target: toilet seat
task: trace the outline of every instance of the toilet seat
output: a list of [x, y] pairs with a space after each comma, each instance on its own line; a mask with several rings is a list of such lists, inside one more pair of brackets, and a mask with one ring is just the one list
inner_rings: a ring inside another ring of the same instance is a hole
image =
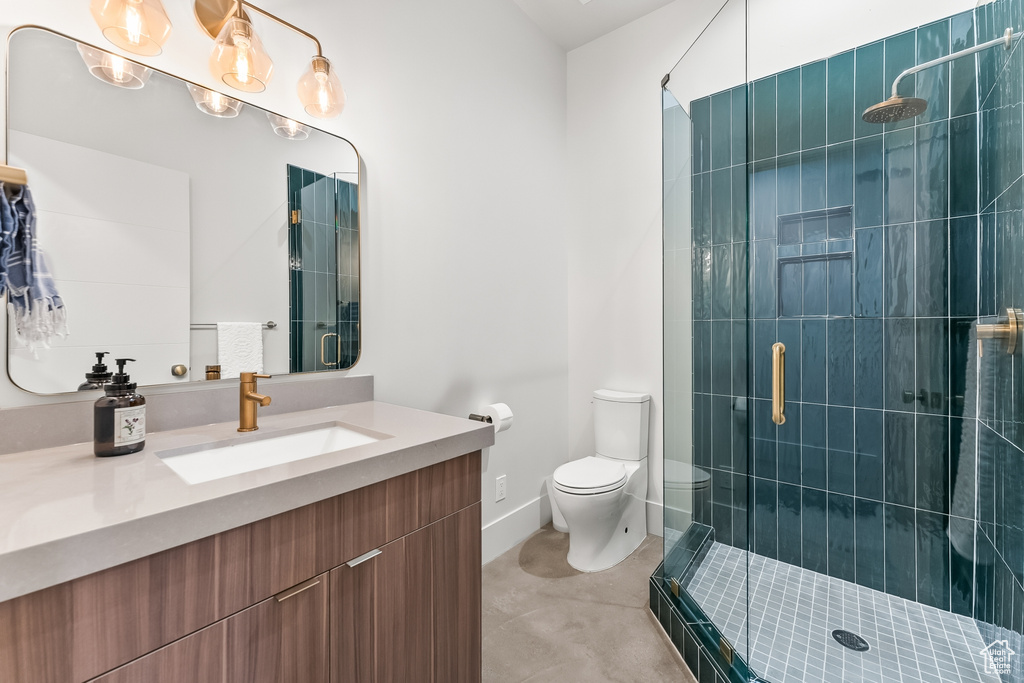
[[555, 488], [565, 493], [576, 495], [592, 495], [613, 491], [624, 486], [627, 479], [626, 469], [621, 463], [607, 459], [589, 456], [564, 464], [555, 470], [553, 477], [553, 481]]

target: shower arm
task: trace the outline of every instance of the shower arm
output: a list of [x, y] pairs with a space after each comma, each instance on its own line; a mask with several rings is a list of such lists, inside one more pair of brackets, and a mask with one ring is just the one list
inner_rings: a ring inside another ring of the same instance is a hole
[[898, 98], [898, 86], [901, 80], [908, 76], [915, 74], [926, 69], [946, 63], [961, 57], [977, 53], [996, 46], [1002, 46], [1007, 50], [1011, 49], [1013, 41], [1020, 39], [1022, 34], [1015, 35], [1012, 28], [1007, 28], [1002, 37], [959, 51], [955, 53], [926, 62], [907, 69], [897, 76], [892, 87], [892, 98]]

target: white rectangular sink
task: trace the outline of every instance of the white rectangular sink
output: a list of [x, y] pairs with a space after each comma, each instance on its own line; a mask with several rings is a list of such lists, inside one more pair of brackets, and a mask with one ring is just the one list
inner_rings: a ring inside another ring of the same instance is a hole
[[357, 430], [334, 422], [263, 435], [255, 434], [222, 441], [157, 452], [157, 456], [180, 477], [190, 484], [197, 484], [351, 448], [375, 442], [390, 436]]

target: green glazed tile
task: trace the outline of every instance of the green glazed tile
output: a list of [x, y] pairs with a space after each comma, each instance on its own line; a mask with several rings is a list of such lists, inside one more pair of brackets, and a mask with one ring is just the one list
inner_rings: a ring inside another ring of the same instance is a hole
[[[950, 91], [951, 113], [953, 117], [975, 112], [977, 108], [977, 79], [974, 56], [969, 56], [956, 59], [950, 63]], [[971, 10], [954, 16], [950, 19], [951, 49], [954, 53], [975, 45], [974, 14]]]
[[[945, 64], [923, 70], [917, 77], [917, 96], [927, 101], [928, 107], [917, 119], [918, 124], [948, 118], [949, 102], [949, 64]], [[949, 54], [950, 28], [950, 21], [947, 19], [919, 28], [917, 32], [917, 63], [923, 63]]]
[[755, 82], [753, 86], [754, 99], [753, 106], [754, 153], [753, 157], [755, 161], [776, 156], [776, 78], [772, 76]]
[[853, 139], [854, 71], [854, 51], [848, 51], [828, 59], [827, 114], [827, 140], [829, 144], [847, 141]]
[[[884, 43], [885, 55], [885, 84], [887, 96], [891, 93], [892, 86], [896, 78], [905, 70], [916, 65], [916, 46], [915, 31], [909, 31], [886, 39]], [[898, 90], [900, 96], [915, 96], [916, 90], [916, 83], [915, 76], [911, 75], [901, 81]], [[895, 130], [913, 125], [913, 119], [894, 123], [885, 124], [885, 131]]]
[[854, 210], [855, 227], [874, 227], [882, 224], [883, 190], [883, 137], [879, 135], [859, 140], [855, 143]]
[[848, 206], [853, 204], [854, 194], [854, 153], [852, 141], [835, 145], [830, 145], [827, 149], [827, 207], [833, 207]]
[[777, 134], [778, 146], [777, 153], [781, 155], [799, 151], [800, 147], [801, 125], [800, 117], [801, 101], [800, 93], [801, 87], [801, 70], [797, 68], [779, 74], [777, 84], [777, 110], [778, 130]]
[[731, 148], [732, 128], [731, 121], [732, 101], [731, 92], [728, 91], [711, 96], [711, 151], [712, 169], [717, 170], [731, 165]]
[[826, 201], [826, 151], [823, 147], [801, 153], [801, 211], [824, 209]]
[[710, 98], [702, 98], [691, 103], [692, 138], [691, 143], [693, 156], [692, 167], [694, 174], [711, 170], [710, 157], [711, 133], [710, 110]]
[[738, 86], [732, 90], [732, 138], [732, 164], [745, 164], [748, 158], [747, 151], [749, 147], [749, 123], [747, 85]]
[[948, 215], [948, 177], [949, 173], [948, 152], [948, 121], [944, 120], [916, 126], [916, 164], [917, 184], [915, 193], [917, 202], [916, 212], [916, 220], [925, 220], [943, 218]]
[[826, 61], [819, 61], [801, 67], [801, 120], [802, 150], [823, 146], [826, 140]]
[[855, 57], [856, 74], [855, 79], [855, 134], [857, 138], [882, 133], [882, 126], [878, 124], [867, 123], [860, 117], [867, 108], [884, 100], [888, 95], [883, 83], [884, 53], [884, 44], [880, 41], [857, 49]]

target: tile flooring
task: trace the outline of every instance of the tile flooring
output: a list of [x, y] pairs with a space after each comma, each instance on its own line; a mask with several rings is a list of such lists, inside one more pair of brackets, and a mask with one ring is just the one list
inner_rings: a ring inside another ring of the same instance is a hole
[[[1000, 683], [1000, 676], [985, 672], [985, 661], [979, 653], [986, 645], [974, 620], [756, 555], [750, 555], [750, 604], [756, 606], [747, 620], [747, 552], [715, 542], [687, 589], [714, 623], [722, 630], [753, 670], [772, 683], [921, 683], [939, 681], [963, 683]], [[846, 629], [859, 635], [871, 645], [866, 653], [841, 647], [830, 635], [833, 629]], [[753, 648], [747, 656], [748, 635]]]
[[662, 559], [662, 538], [649, 535], [637, 550], [616, 567], [598, 573], [580, 573], [567, 564], [568, 535], [557, 532], [549, 525], [483, 567], [483, 679], [485, 683], [639, 683], [696, 683], [648, 608], [649, 578]]

